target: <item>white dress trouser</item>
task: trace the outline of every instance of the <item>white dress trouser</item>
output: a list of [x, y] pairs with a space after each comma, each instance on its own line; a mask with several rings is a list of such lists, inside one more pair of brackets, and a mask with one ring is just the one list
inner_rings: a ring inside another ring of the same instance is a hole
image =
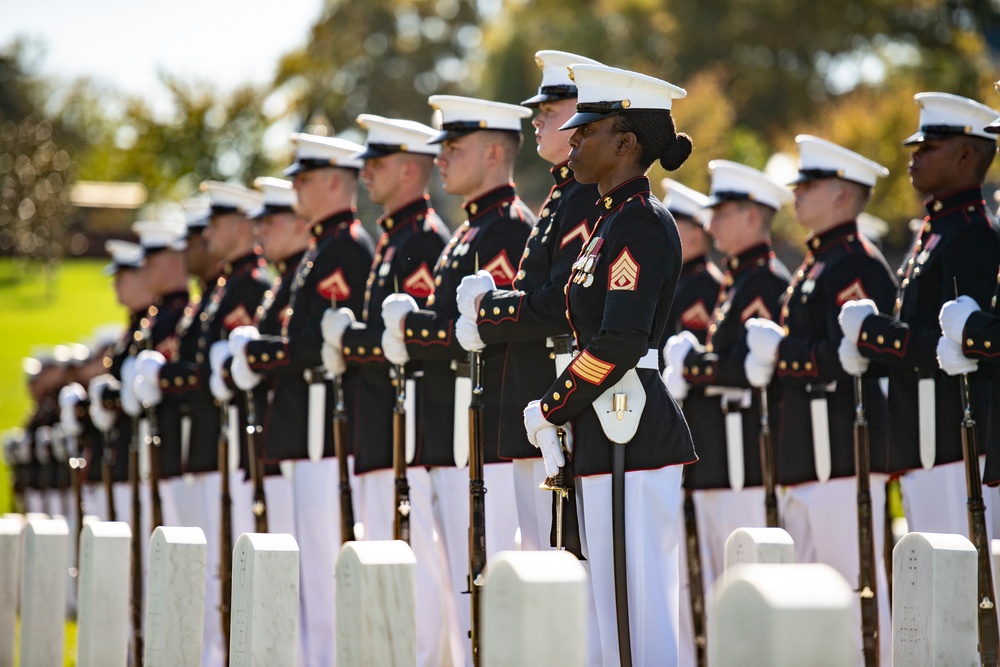
[[[407, 477], [410, 493], [410, 545], [416, 559], [416, 595], [417, 667], [432, 667], [459, 664], [463, 653], [463, 643], [459, 631], [448, 561], [442, 541], [437, 539], [436, 523], [432, 503], [431, 479], [426, 467], [407, 468]], [[363, 489], [365, 510], [363, 518], [366, 540], [392, 540], [396, 508], [394, 500], [394, 470], [377, 470], [359, 475]]]
[[[903, 475], [900, 480], [904, 509], [909, 531], [958, 534], [969, 537], [969, 528], [967, 504], [967, 492], [964, 461], [935, 466], [929, 470], [914, 470]], [[996, 488], [983, 486], [982, 490], [986, 511], [987, 532], [990, 539], [1000, 537], [1000, 494]], [[986, 460], [980, 456], [980, 474]]]
[[292, 535], [296, 539], [293, 493], [291, 480], [281, 475], [270, 475], [265, 477], [263, 481], [268, 522], [268, 532], [274, 534], [283, 533]]
[[539, 458], [516, 459], [512, 462], [514, 491], [518, 522], [520, 530], [520, 549], [525, 550], [550, 550], [550, 533], [552, 521], [552, 493], [539, 489], [539, 484], [545, 480], [546, 476], [543, 459]]
[[[695, 512], [698, 531], [704, 601], [709, 602], [713, 584], [723, 572], [725, 559], [725, 542], [733, 531], [742, 527], [760, 527], [766, 525], [763, 487], [745, 488], [739, 492], [728, 489], [701, 490], [694, 492]], [[679, 644], [679, 667], [695, 667], [696, 661], [686, 546], [686, 527], [683, 519], [678, 521], [679, 533], [679, 571], [680, 583]], [[682, 492], [679, 507], [680, 516], [683, 517], [683, 496]]]
[[[678, 530], [682, 466], [668, 466], [660, 469], [629, 472], [625, 474], [625, 529], [631, 650], [634, 664], [673, 667], [678, 661], [678, 618], [679, 596], [678, 563]], [[615, 597], [611, 495], [612, 476], [608, 474], [578, 478], [581, 527], [585, 541], [584, 555], [589, 559], [600, 641], [604, 667], [620, 665]]]
[[[832, 479], [826, 483], [812, 482], [786, 488], [779, 496], [779, 507], [783, 526], [794, 540], [797, 563], [824, 563], [836, 569], [853, 589], [857, 589], [859, 578], [859, 564], [856, 477]], [[879, 617], [879, 641], [880, 665], [891, 665], [891, 626], [887, 579], [883, 554], [884, 537], [885, 475], [872, 474], [870, 486], [875, 557], [876, 595]], [[852, 608], [857, 665], [863, 666], [860, 599]]]

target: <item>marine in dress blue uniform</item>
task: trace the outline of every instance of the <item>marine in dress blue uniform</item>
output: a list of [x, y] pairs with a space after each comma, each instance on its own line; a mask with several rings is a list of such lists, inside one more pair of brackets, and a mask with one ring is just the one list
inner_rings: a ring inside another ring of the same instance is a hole
[[[357, 157], [365, 162], [360, 174], [371, 200], [384, 208], [377, 224], [382, 231], [368, 275], [362, 317], [357, 322], [350, 311], [330, 309], [324, 317], [324, 362], [329, 373], [342, 375], [349, 367], [358, 375], [358, 399], [349, 421], [357, 444], [354, 471], [359, 479], [365, 501], [360, 521], [364, 523], [366, 539], [385, 540], [394, 539], [394, 524], [398, 510], [395, 494], [393, 412], [396, 402], [396, 382], [404, 381], [406, 417], [405, 452], [416, 453], [416, 396], [423, 390], [419, 360], [408, 363], [401, 379], [382, 351], [382, 302], [393, 293], [407, 294], [422, 308], [434, 291], [433, 267], [448, 239], [448, 229], [432, 207], [427, 191], [439, 146], [426, 143], [438, 133], [432, 128], [416, 122], [363, 114], [356, 120], [367, 132], [365, 151]], [[456, 613], [446, 594], [451, 588], [447, 562], [443, 562], [434, 534], [444, 534], [432, 506], [430, 477], [426, 469], [418, 466], [407, 469], [409, 496], [409, 543], [417, 559], [417, 664], [426, 667], [460, 661], [462, 641]]]
[[[514, 480], [522, 549], [537, 549], [554, 544], [551, 494], [541, 492], [537, 486], [545, 477], [540, 452], [527, 441], [523, 426], [523, 406], [543, 392], [568, 361], [573, 339], [565, 313], [565, 288], [575, 259], [591, 234], [599, 214], [595, 203], [599, 198], [595, 184], [580, 184], [567, 164], [570, 132], [559, 127], [575, 113], [577, 87], [569, 76], [569, 64], [600, 64], [586, 57], [559, 51], [540, 51], [535, 56], [543, 74], [538, 93], [521, 104], [537, 110], [533, 122], [539, 155], [554, 166], [549, 169], [554, 181], [522, 253], [511, 289], [469, 293], [467, 299], [478, 301], [472, 310], [479, 340], [486, 345], [506, 345], [501, 396], [486, 396], [486, 401], [499, 401], [500, 417], [498, 440], [500, 458], [514, 460]], [[568, 526], [575, 515], [575, 498], [571, 498], [564, 517], [567, 547], [579, 554], [578, 528]], [[567, 361], [560, 363], [555, 360], [561, 350]]]
[[[924, 195], [927, 214], [916, 233], [908, 256], [896, 273], [901, 285], [892, 312], [874, 313], [870, 304], [845, 304], [841, 314], [845, 337], [855, 342], [862, 356], [889, 367], [888, 403], [890, 414], [913, 416], [889, 420], [889, 472], [906, 473], [901, 481], [910, 529], [963, 534], [967, 528], [966, 497], [960, 424], [962, 417], [958, 377], [949, 376], [938, 368], [936, 350], [941, 334], [938, 317], [942, 304], [958, 295], [968, 295], [982, 308], [989, 306], [995, 287], [1000, 245], [994, 220], [987, 210], [981, 184], [995, 151], [995, 137], [983, 129], [999, 112], [969, 99], [944, 93], [919, 93], [914, 97], [920, 108], [920, 129], [903, 143], [914, 147], [909, 170], [914, 188]], [[973, 415], [989, 416], [992, 396], [991, 380], [970, 377]], [[981, 452], [996, 447], [996, 433], [987, 429], [988, 419], [976, 420]]]
[[[817, 137], [799, 135], [796, 139], [802, 163], [794, 186], [797, 220], [810, 231], [805, 259], [794, 275], [781, 311], [780, 328], [753, 320], [747, 325], [750, 354], [762, 365], [774, 371], [775, 381], [781, 385], [782, 408], [775, 429], [775, 456], [778, 481], [787, 486], [780, 498], [782, 522], [793, 538], [799, 562], [822, 562], [838, 570], [848, 581], [859, 581], [857, 485], [854, 462], [855, 378], [863, 368], [843, 367], [838, 352], [843, 338], [838, 319], [842, 304], [853, 299], [872, 299], [880, 310], [890, 308], [896, 295], [897, 283], [880, 253], [859, 231], [857, 221], [879, 177], [888, 176], [888, 169], [854, 152]], [[876, 370], [868, 369], [862, 381], [870, 454], [871, 525], [880, 528], [884, 525], [885, 490], [887, 454], [887, 411]], [[875, 592], [880, 618], [889, 618], [888, 587], [882, 562], [884, 531], [874, 530]], [[883, 632], [878, 636], [879, 652], [885, 665], [891, 661], [889, 635]], [[852, 605], [856, 627], [861, 627], [861, 606]], [[862, 656], [861, 632], [854, 634], [857, 654]]]
[[[604, 664], [618, 664], [621, 658], [612, 557], [611, 489], [613, 460], [624, 458], [619, 474], [625, 486], [624, 524], [615, 539], [625, 539], [627, 562], [617, 564], [635, 572], [642, 562], [642, 577], [631, 576], [626, 585], [630, 607], [630, 651], [637, 664], [675, 664], [677, 660], [677, 525], [682, 464], [696, 460], [692, 441], [680, 410], [667, 392], [659, 375], [659, 352], [668, 337], [666, 326], [682, 264], [680, 241], [673, 217], [651, 192], [645, 173], [656, 158], [668, 170], [678, 169], [693, 148], [688, 136], [676, 134], [669, 110], [673, 99], [686, 96], [686, 91], [664, 81], [633, 72], [595, 65], [572, 65], [578, 89], [577, 113], [564, 127], [573, 129], [569, 164], [580, 181], [598, 183], [600, 219], [573, 267], [567, 290], [568, 317], [577, 342], [578, 355], [538, 400], [530, 402], [524, 412], [529, 439], [543, 451], [547, 473], [565, 461], [559, 446], [558, 426], [571, 430], [578, 493], [582, 500], [584, 554], [589, 560]], [[620, 434], [614, 409], [616, 403], [633, 427]], [[613, 388], [627, 378], [629, 398], [612, 400]], [[672, 592], [666, 596], [646, 596], [649, 590]], [[640, 416], [634, 413], [644, 396], [645, 404]], [[629, 444], [622, 446], [611, 441], [611, 435]], [[643, 503], [627, 500], [643, 495]]]
[[[387, 358], [395, 364], [419, 359], [423, 370], [422, 388], [417, 397], [418, 435], [414, 463], [431, 467], [430, 475], [442, 527], [454, 592], [466, 590], [468, 567], [469, 474], [464, 468], [468, 460], [468, 407], [471, 388], [468, 378], [468, 354], [457, 341], [456, 324], [459, 318], [456, 290], [462, 278], [483, 270], [498, 288], [509, 288], [516, 275], [516, 266], [536, 217], [518, 196], [512, 180], [514, 160], [521, 144], [521, 122], [531, 112], [524, 107], [457, 96], [432, 96], [428, 102], [441, 112], [441, 129], [431, 141], [442, 146], [436, 161], [445, 191], [461, 196], [467, 219], [455, 230], [433, 267], [435, 289], [422, 310], [407, 294], [392, 295], [383, 303], [382, 316], [385, 327], [382, 347]], [[516, 522], [511, 465], [498, 456], [499, 403], [484, 397], [483, 421], [486, 500], [486, 553], [515, 548]], [[493, 345], [483, 350], [483, 396], [499, 397], [501, 392], [504, 345]], [[469, 596], [454, 595], [461, 635], [466, 636], [470, 626]], [[457, 398], [456, 386], [466, 387], [465, 397]], [[471, 651], [466, 651], [466, 662], [472, 664]]]

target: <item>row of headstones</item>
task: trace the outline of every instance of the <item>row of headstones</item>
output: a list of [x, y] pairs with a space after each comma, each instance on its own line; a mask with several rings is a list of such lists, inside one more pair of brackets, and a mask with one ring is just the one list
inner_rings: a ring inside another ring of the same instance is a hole
[[[835, 667], [855, 665], [853, 608], [858, 596], [836, 570], [820, 564], [795, 564], [793, 541], [784, 530], [737, 529], [726, 543], [726, 572], [713, 592], [708, 661], [715, 667], [755, 665]], [[483, 593], [482, 657], [484, 665], [584, 665], [587, 583], [584, 568], [567, 552], [506, 552], [492, 559]], [[895, 588], [892, 624], [894, 664], [919, 665], [977, 665], [976, 551], [964, 536], [910, 533], [895, 547], [893, 569]], [[415, 665], [415, 557], [405, 542], [349, 542], [337, 562], [338, 665]], [[19, 572], [21, 565], [21, 665], [62, 665], [67, 526], [63, 520], [0, 519], [0, 667], [12, 665]], [[290, 535], [243, 534], [234, 549], [230, 659], [232, 665], [294, 664], [298, 629], [298, 547]], [[160, 527], [150, 540], [144, 665], [197, 665], [200, 659], [204, 598], [206, 541], [201, 529]], [[84, 528], [80, 554], [77, 665], [107, 666], [127, 664], [130, 531], [126, 523], [94, 522]]]

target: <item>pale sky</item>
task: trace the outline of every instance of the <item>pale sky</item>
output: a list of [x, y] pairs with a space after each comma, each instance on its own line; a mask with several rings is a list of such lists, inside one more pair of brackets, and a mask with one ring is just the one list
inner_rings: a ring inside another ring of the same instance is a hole
[[227, 90], [245, 82], [262, 83], [271, 80], [280, 55], [306, 43], [309, 30], [321, 13], [324, 0], [173, 0], [169, 2], [146, 0], [0, 0], [0, 50], [20, 36], [40, 42], [44, 49], [39, 68], [44, 75], [68, 79], [86, 76], [125, 91], [141, 93], [158, 107], [166, 98], [156, 72], [166, 71], [188, 81], [204, 81]]

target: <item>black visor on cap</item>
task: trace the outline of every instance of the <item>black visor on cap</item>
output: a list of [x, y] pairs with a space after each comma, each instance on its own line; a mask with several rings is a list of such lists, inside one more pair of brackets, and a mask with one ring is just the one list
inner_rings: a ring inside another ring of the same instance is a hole
[[843, 172], [838, 170], [820, 169], [800, 169], [796, 178], [788, 183], [788, 185], [795, 185], [806, 182], [836, 178], [843, 179]]
[[485, 121], [452, 121], [454, 122], [443, 123], [439, 132], [426, 143], [431, 144], [438, 144], [448, 140], [455, 139], [474, 132], [487, 129]]
[[256, 221], [261, 219], [269, 215], [293, 212], [293, 208], [289, 205], [269, 204], [265, 204], [265, 205], [257, 209], [247, 216], [249, 220]]
[[571, 129], [615, 115], [627, 109], [629, 105], [624, 101], [607, 101], [603, 102], [577, 103], [577, 113], [558, 129], [565, 130]]
[[402, 152], [402, 145], [396, 144], [368, 143], [364, 151], [356, 156], [359, 159], [365, 160], [375, 158], [384, 157], [398, 152]]
[[967, 126], [938, 124], [921, 126], [918, 131], [906, 139], [902, 145], [913, 145], [921, 143], [927, 140], [940, 139], [954, 136], [967, 135], [971, 134], [971, 128]]
[[563, 85], [541, 86], [536, 95], [520, 103], [524, 106], [531, 108], [536, 108], [544, 102], [550, 102], [576, 98], [578, 94], [578, 90], [576, 85]]

